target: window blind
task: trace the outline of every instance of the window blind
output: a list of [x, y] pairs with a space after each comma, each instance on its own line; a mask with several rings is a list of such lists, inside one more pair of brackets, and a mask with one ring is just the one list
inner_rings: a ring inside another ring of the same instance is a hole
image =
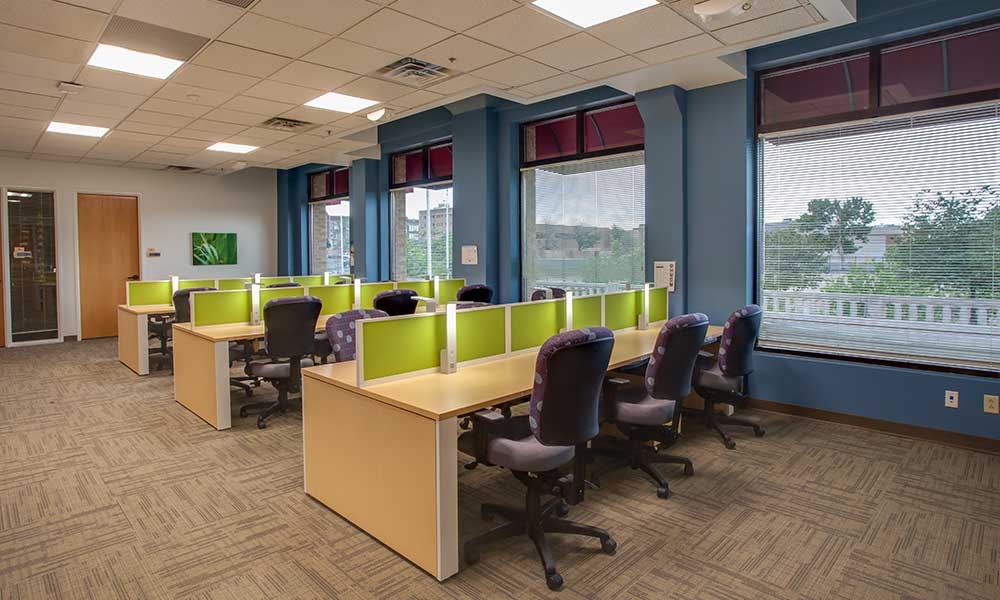
[[1000, 105], [990, 104], [805, 131], [758, 137], [758, 298], [765, 311], [760, 346], [1000, 371]]

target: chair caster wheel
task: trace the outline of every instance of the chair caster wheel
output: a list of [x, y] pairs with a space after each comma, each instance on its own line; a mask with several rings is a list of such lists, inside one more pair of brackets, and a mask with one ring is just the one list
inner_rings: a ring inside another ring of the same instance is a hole
[[565, 517], [570, 513], [570, 508], [568, 504], [564, 499], [556, 506], [555, 510], [556, 514], [560, 517]]
[[662, 499], [668, 499], [669, 497], [669, 488], [665, 487], [659, 487], [657, 490], [657, 496]]
[[762, 428], [756, 427], [758, 428], [754, 428], [754, 435], [759, 438], [765, 436], [766, 432], [763, 428]]
[[258, 429], [263, 429], [267, 427], [267, 422], [261, 419], [258, 419], [257, 424]]
[[684, 475], [687, 476], [693, 476], [694, 474], [694, 470], [693, 465], [685, 465], [684, 470]]
[[553, 591], [557, 591], [562, 588], [563, 582], [563, 578], [558, 573], [546, 574], [546, 582], [549, 589]]
[[248, 413], [247, 412], [246, 408], [241, 408], [239, 412], [240, 417], [242, 418], [246, 418]]
[[725, 440], [724, 443], [725, 447], [730, 450], [735, 449], [736, 445], [735, 441], [729, 440]]
[[605, 554], [612, 555], [616, 554], [617, 547], [617, 543], [613, 538], [608, 538], [601, 541], [602, 550]]

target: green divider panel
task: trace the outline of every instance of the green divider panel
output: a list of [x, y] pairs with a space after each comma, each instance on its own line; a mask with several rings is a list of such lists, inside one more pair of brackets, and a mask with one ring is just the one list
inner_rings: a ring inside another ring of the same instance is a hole
[[465, 286], [465, 279], [452, 279], [450, 280], [439, 280], [439, 300], [441, 303], [445, 303], [457, 300], [457, 294], [458, 290]]
[[241, 278], [237, 279], [218, 279], [218, 290], [241, 290], [246, 289], [244, 284], [252, 283], [252, 278]]
[[380, 282], [382, 283], [361, 284], [361, 300], [360, 307], [363, 309], [369, 309], [373, 308], [373, 298], [380, 292], [394, 289], [394, 284], [391, 282]]
[[311, 286], [306, 290], [306, 294], [319, 298], [323, 303], [321, 314], [326, 315], [330, 315], [351, 310], [353, 301], [353, 287], [347, 285]]
[[249, 323], [251, 318], [252, 304], [252, 296], [249, 290], [232, 290], [228, 291], [208, 292], [197, 292], [192, 295], [194, 303], [194, 326], [201, 326]]
[[323, 276], [314, 276], [298, 276], [292, 277], [292, 281], [299, 284], [303, 286], [319, 286], [323, 285]]
[[505, 308], [501, 306], [494, 308], [459, 310], [456, 315], [457, 343], [457, 361], [462, 362], [492, 356], [500, 355], [505, 353]]
[[[416, 291], [419, 296], [428, 297], [433, 297], [433, 281], [425, 280], [419, 280], [415, 281], [409, 281], [397, 282], [397, 289], [410, 289]], [[418, 302], [418, 307], [425, 306], [424, 301]]]
[[608, 294], [605, 295], [605, 315], [606, 327], [614, 331], [638, 326], [638, 320], [637, 316], [642, 310], [642, 290]]
[[128, 287], [128, 300], [129, 306], [135, 306], [168, 304], [172, 304], [172, 287], [171, 283], [168, 279], [167, 281], [132, 281], [125, 283]]
[[201, 288], [207, 287], [212, 288], [216, 288], [216, 280], [212, 279], [205, 279], [201, 280], [179, 280], [178, 285], [178, 289]]
[[305, 288], [299, 287], [287, 287], [284, 288], [260, 289], [260, 298], [261, 318], [263, 318], [263, 310], [268, 301], [279, 298], [305, 296]]
[[[443, 314], [425, 316], [405, 317], [365, 322], [363, 326], [363, 364], [365, 381], [438, 367], [440, 363], [440, 351], [446, 347], [446, 320]], [[390, 351], [394, 349], [403, 351]]]
[[511, 350], [515, 351], [540, 346], [550, 337], [558, 333], [560, 328], [565, 327], [565, 300], [554, 300], [511, 305]]
[[274, 284], [281, 283], [287, 283], [290, 281], [289, 277], [262, 277], [259, 284], [263, 287]]
[[650, 314], [648, 318], [648, 322], [655, 322], [667, 319], [668, 309], [668, 292], [666, 287], [650, 289]]
[[601, 326], [601, 310], [602, 296], [596, 295], [573, 299], [573, 328], [576, 329]]

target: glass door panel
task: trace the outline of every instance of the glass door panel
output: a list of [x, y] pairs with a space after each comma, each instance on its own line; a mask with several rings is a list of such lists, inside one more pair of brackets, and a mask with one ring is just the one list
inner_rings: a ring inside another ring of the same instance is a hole
[[54, 193], [8, 189], [6, 194], [8, 254], [9, 274], [10, 321], [8, 325], [12, 343], [56, 339], [58, 335], [56, 279], [56, 258], [54, 204]]

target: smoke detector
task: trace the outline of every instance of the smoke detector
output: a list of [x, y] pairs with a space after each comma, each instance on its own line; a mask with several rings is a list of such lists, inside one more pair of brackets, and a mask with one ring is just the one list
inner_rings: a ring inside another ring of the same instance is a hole
[[715, 17], [728, 13], [732, 15], [737, 16], [749, 11], [753, 8], [753, 2], [750, 0], [707, 0], [694, 6], [693, 10], [705, 23]]
[[399, 60], [378, 70], [377, 74], [383, 78], [413, 86], [422, 87], [439, 81], [452, 74], [452, 70], [423, 60], [408, 57]]
[[261, 127], [269, 129], [288, 132], [301, 130], [305, 128], [311, 128], [315, 126], [314, 123], [293, 119], [281, 117], [273, 117], [260, 124]]

